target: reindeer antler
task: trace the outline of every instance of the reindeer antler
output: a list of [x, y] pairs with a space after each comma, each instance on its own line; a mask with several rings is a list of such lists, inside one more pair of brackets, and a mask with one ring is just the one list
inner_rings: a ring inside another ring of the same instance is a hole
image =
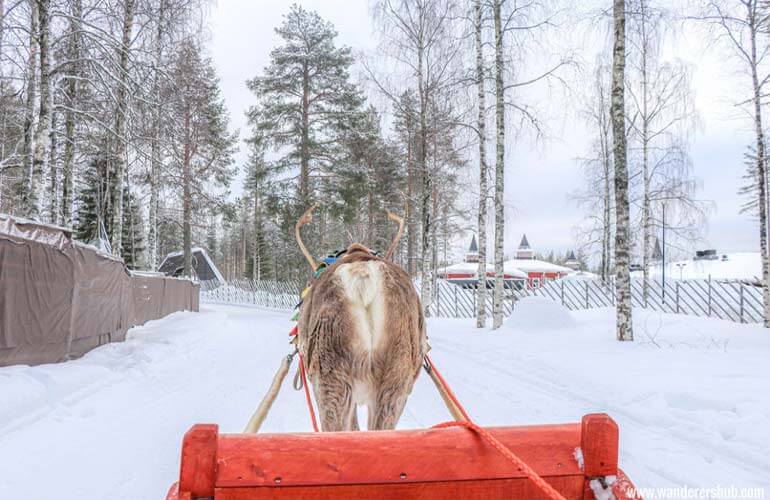
[[385, 260], [391, 260], [393, 254], [396, 248], [398, 243], [402, 236], [404, 231], [404, 219], [400, 217], [389, 211], [387, 211], [387, 215], [390, 220], [398, 223], [399, 227], [397, 232], [385, 256]]
[[299, 247], [314, 272], [316, 271], [317, 265], [312, 256], [307, 249], [302, 240], [300, 232], [301, 227], [312, 221], [312, 212], [316, 209], [318, 204], [316, 202], [307, 210], [297, 222], [295, 226], [295, 237]]

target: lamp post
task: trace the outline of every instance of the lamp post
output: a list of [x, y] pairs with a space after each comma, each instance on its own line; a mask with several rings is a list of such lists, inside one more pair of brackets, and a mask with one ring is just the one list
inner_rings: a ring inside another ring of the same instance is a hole
[[686, 261], [685, 263], [678, 263], [675, 265], [679, 268], [680, 272], [680, 282], [683, 278], [682, 279], [683, 273], [683, 268], [687, 265]]
[[662, 302], [665, 303], [666, 293], [665, 283], [666, 273], [666, 245], [665, 241], [666, 229], [666, 205], [664, 201], [662, 204]]

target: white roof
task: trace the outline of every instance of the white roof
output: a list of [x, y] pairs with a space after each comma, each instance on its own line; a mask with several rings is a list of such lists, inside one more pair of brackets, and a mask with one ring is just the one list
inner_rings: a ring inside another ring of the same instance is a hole
[[[666, 279], [672, 279], [699, 279], [708, 279], [710, 275], [712, 279], [735, 279], [750, 280], [762, 277], [761, 259], [759, 252], [736, 252], [738, 253], [718, 254], [716, 260], [683, 260], [666, 263]], [[657, 280], [662, 279], [662, 267], [659, 263], [650, 267], [650, 277]], [[641, 271], [634, 271], [631, 276], [640, 278], [644, 275]], [[728, 258], [722, 261], [724, 255]]]
[[504, 266], [505, 272], [509, 272], [509, 269], [517, 269], [527, 273], [533, 272], [562, 273], [572, 274], [573, 270], [569, 268], [544, 261], [535, 259], [512, 259], [504, 262]]
[[[438, 269], [438, 274], [450, 274], [454, 273], [471, 274], [476, 276], [478, 269], [478, 263], [461, 262]], [[504, 267], [504, 273], [512, 276], [516, 278], [527, 278], [527, 274], [518, 269], [512, 268]], [[489, 263], [485, 265], [487, 274], [493, 274], [495, 271], [494, 265]]]

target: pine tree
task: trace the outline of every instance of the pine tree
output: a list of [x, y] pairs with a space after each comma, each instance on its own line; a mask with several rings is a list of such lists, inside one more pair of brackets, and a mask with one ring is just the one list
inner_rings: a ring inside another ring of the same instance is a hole
[[171, 81], [174, 85], [166, 89], [167, 105], [180, 122], [174, 131], [168, 131], [172, 151], [170, 168], [167, 174], [171, 185], [176, 187], [182, 215], [181, 219], [184, 261], [184, 275], [190, 276], [192, 272], [192, 226], [195, 218], [200, 218], [212, 209], [223, 206], [226, 193], [235, 171], [232, 165], [232, 157], [236, 137], [228, 131], [228, 114], [220, 94], [219, 83], [211, 60], [202, 58], [199, 45], [189, 39], [181, 44], [174, 65]]
[[284, 43], [272, 50], [270, 64], [264, 69], [264, 74], [249, 81], [248, 85], [260, 102], [248, 111], [249, 123], [254, 127], [255, 134], [263, 137], [267, 144], [285, 153], [272, 164], [274, 171], [299, 170], [299, 179], [296, 188], [295, 204], [303, 210], [310, 205], [314, 197], [311, 181], [314, 177], [324, 177], [335, 167], [334, 158], [339, 157], [336, 140], [360, 111], [362, 100], [359, 89], [350, 81], [349, 71], [353, 61], [350, 48], [335, 46], [337, 33], [331, 24], [321, 19], [319, 15], [294, 4], [276, 31]]

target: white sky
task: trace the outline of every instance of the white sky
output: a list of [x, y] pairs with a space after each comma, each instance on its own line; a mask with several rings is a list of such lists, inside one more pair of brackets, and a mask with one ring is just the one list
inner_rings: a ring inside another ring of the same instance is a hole
[[[716, 202], [705, 232], [706, 242], [701, 247], [713, 247], [722, 252], [758, 250], [757, 223], [738, 211], [744, 200], [737, 195], [744, 171], [743, 155], [751, 139], [750, 123], [739, 118], [732, 103], [742, 95], [739, 75], [727, 65], [726, 50], [705, 45], [703, 35], [687, 27], [676, 40], [671, 40], [666, 51], [692, 65], [696, 105], [702, 125], [694, 136], [691, 152], [695, 175], [702, 183], [699, 198]], [[545, 144], [534, 145], [527, 141], [510, 144], [507, 150], [506, 197], [507, 204], [506, 253], [514, 250], [523, 232], [537, 251], [563, 251], [575, 247], [574, 228], [581, 220], [583, 214], [568, 198], [582, 184], [581, 171], [575, 158], [586, 154], [589, 139], [581, 122], [574, 118], [575, 109], [549, 120], [550, 138]], [[244, 113], [254, 100], [244, 81], [260, 73], [269, 62], [270, 50], [280, 42], [274, 31], [293, 2], [274, 0], [219, 0], [212, 12], [212, 37], [210, 49], [217, 68], [233, 127], [240, 129], [242, 139], [249, 133]], [[339, 34], [337, 42], [376, 57], [377, 37], [373, 29], [367, 0], [308, 0], [297, 2], [334, 24]], [[596, 49], [585, 48], [580, 55], [585, 61], [594, 61]], [[239, 166], [245, 164], [246, 152], [243, 146], [237, 157]], [[459, 247], [467, 244], [469, 233], [458, 242]], [[232, 190], [240, 192], [240, 179]]]

